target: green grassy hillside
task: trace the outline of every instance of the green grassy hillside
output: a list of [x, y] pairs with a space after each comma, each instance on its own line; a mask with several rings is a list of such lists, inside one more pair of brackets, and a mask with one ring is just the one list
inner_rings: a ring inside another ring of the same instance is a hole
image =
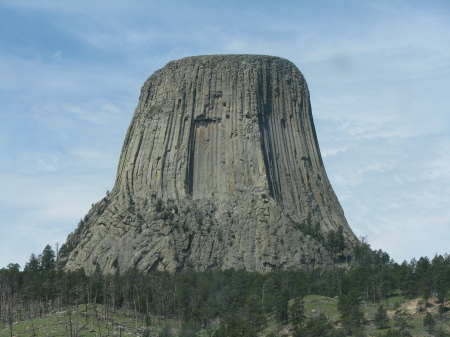
[[[190, 336], [179, 320], [169, 319], [153, 316], [137, 315], [133, 310], [117, 310], [100, 305], [82, 305], [68, 309], [55, 311], [37, 318], [13, 322], [11, 326], [3, 323], [0, 327], [0, 336], [125, 336], [167, 336], [169, 332], [174, 336]], [[363, 304], [364, 320], [363, 328], [368, 336], [377, 336], [386, 334], [389, 328], [395, 329], [396, 322], [394, 318], [397, 313], [409, 313], [408, 329], [412, 336], [428, 336], [428, 328], [422, 324], [427, 312], [431, 313], [436, 321], [434, 336], [440, 329], [450, 335], [450, 313], [448, 308], [445, 313], [439, 314], [437, 299], [432, 297], [427, 303], [420, 299], [408, 299], [403, 296], [394, 296], [387, 299], [386, 304], [389, 320], [388, 324], [380, 330], [374, 325], [374, 317], [378, 306], [371, 304]], [[303, 298], [305, 313], [305, 322], [312, 318], [317, 318], [323, 315], [329, 320], [338, 331], [341, 327], [340, 313], [338, 309], [338, 298], [331, 298], [319, 295], [308, 295]], [[265, 316], [266, 326], [258, 335], [263, 336], [293, 336], [296, 332], [292, 323], [280, 322], [274, 317], [269, 315]], [[199, 326], [194, 333], [198, 336], [211, 336], [220, 324], [218, 320], [208, 328]], [[292, 306], [294, 300], [290, 300], [288, 305]], [[446, 303], [447, 308], [450, 303]]]

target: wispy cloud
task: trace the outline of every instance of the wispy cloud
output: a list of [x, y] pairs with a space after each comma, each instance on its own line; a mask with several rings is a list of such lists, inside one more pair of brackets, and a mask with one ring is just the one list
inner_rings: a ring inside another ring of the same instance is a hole
[[321, 154], [323, 158], [325, 158], [331, 156], [347, 151], [349, 148], [348, 146], [344, 146], [342, 147], [326, 148], [321, 150]]
[[[367, 235], [374, 248], [382, 248], [397, 259], [444, 252], [449, 238], [450, 152], [449, 138], [450, 122], [448, 91], [450, 84], [450, 7], [444, 2], [421, 3], [413, 1], [362, 1], [351, 3], [327, 1], [326, 6], [298, 1], [256, 2], [231, 0], [222, 2], [140, 1], [82, 1], [72, 2], [4, 0], [0, 3], [2, 28], [0, 35], [0, 100], [2, 104], [0, 111], [0, 186], [4, 192], [0, 198], [0, 267], [10, 262], [24, 262], [32, 252], [37, 253], [48, 243], [61, 242], [94, 202], [98, 201], [112, 185], [123, 139], [139, 96], [140, 87], [149, 75], [169, 61], [190, 55], [226, 53], [248, 53], [278, 55], [293, 61], [305, 75], [311, 94], [313, 113], [326, 169], [352, 227], [360, 235]], [[22, 253], [7, 255], [14, 248]], [[429, 226], [440, 232], [434, 236]]]

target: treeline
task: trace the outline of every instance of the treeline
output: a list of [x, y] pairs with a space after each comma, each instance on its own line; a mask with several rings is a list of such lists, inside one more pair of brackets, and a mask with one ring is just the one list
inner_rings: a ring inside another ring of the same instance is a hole
[[[362, 255], [360, 265], [349, 270], [342, 268], [334, 270], [313, 269], [308, 272], [300, 270], [275, 271], [265, 274], [240, 270], [223, 270], [200, 272], [189, 270], [174, 274], [163, 272], [145, 273], [132, 269], [122, 274], [104, 275], [99, 266], [93, 275], [87, 276], [82, 269], [75, 272], [65, 272], [55, 267], [54, 255], [48, 245], [39, 259], [32, 255], [23, 272], [16, 263], [0, 270], [0, 322], [8, 326], [13, 322], [38, 317], [63, 308], [102, 304], [105, 317], [112, 311], [125, 309], [135, 313], [145, 325], [150, 317], [159, 319], [151, 324], [161, 324], [168, 319], [183, 323], [184, 336], [189, 336], [189, 332], [196, 333], [200, 328], [208, 330], [210, 336], [253, 336], [266, 327], [269, 318], [295, 326], [297, 336], [347, 336], [358, 332], [364, 319], [360, 307], [363, 303], [383, 306], [389, 297], [400, 293], [412, 298], [421, 297], [426, 301], [431, 297], [437, 296], [444, 312], [444, 301], [449, 300], [450, 286], [450, 255], [436, 256], [431, 260], [425, 257], [400, 264], [395, 263], [382, 251], [367, 251]], [[338, 308], [341, 315], [342, 329], [335, 329], [332, 323], [324, 316], [306, 319], [301, 298], [311, 294], [339, 298]], [[390, 336], [397, 336], [389, 329]], [[400, 336], [401, 330], [394, 330]]]

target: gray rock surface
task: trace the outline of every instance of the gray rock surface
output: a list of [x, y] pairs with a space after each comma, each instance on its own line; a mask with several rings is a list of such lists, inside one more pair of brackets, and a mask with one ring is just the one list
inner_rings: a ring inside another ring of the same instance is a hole
[[[218, 55], [190, 57], [171, 62], [151, 76], [142, 87], [140, 99], [127, 133], [120, 158], [115, 185], [110, 194], [92, 207], [85, 219], [68, 239], [60, 254], [68, 271], [83, 267], [90, 274], [98, 265], [106, 272], [124, 271], [135, 266], [143, 271], [158, 270], [177, 271], [187, 267], [202, 270], [217, 268], [244, 268], [250, 271], [266, 272], [274, 269], [332, 267], [334, 262], [319, 238], [342, 225], [347, 242], [356, 241], [327, 177], [321, 157], [313, 122], [307, 85], [300, 71], [289, 61], [276, 57], [253, 55]], [[315, 227], [316, 235], [305, 235], [305, 227]]]

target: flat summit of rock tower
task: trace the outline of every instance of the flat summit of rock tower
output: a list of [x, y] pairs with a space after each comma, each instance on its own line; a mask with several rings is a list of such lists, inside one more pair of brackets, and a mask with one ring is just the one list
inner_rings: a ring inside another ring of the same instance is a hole
[[262, 272], [276, 269], [330, 267], [334, 265], [332, 253], [324, 245], [326, 234], [338, 230], [348, 243], [356, 241], [327, 177], [321, 157], [313, 121], [307, 84], [297, 67], [287, 60], [278, 57], [255, 55], [213, 55], [190, 57], [174, 61], [152, 74], [142, 87], [139, 102], [127, 132], [119, 162], [115, 184], [110, 194], [95, 204], [61, 249], [60, 257], [68, 271], [83, 268], [91, 274], [98, 264], [105, 272], [123, 272], [133, 267], [146, 271], [157, 270], [178, 271], [188, 267], [198, 270], [234, 268]]

